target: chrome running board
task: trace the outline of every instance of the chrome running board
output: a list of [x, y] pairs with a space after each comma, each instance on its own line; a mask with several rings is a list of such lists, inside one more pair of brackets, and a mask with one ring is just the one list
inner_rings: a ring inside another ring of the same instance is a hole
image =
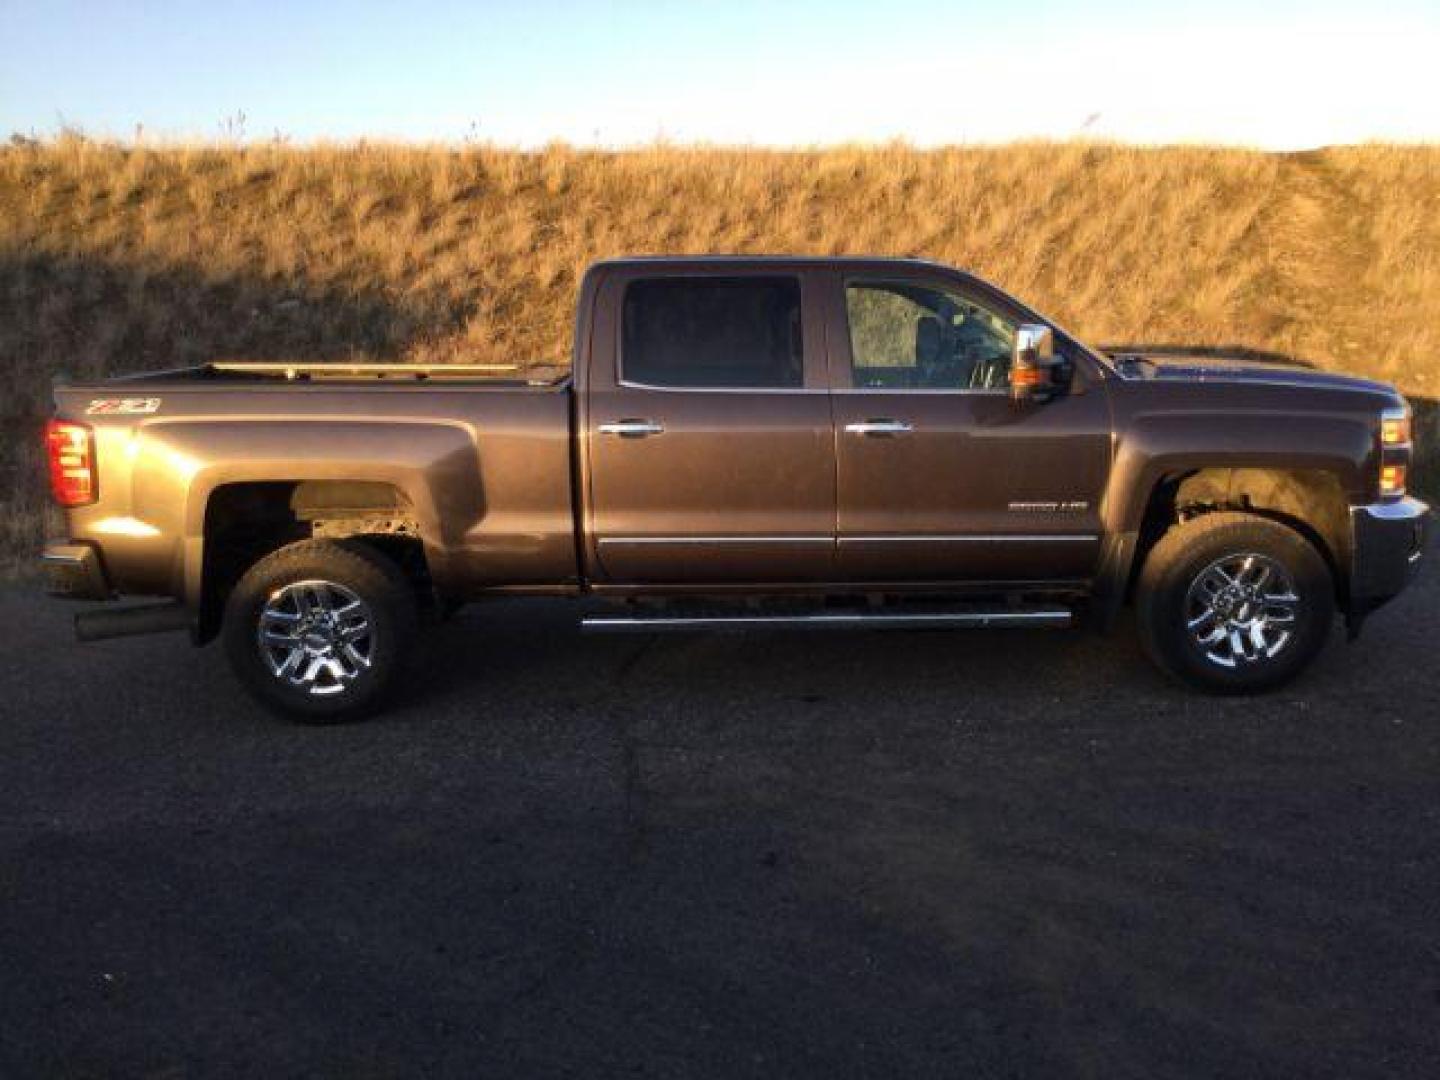
[[956, 629], [1063, 628], [1072, 625], [1074, 615], [1067, 607], [915, 612], [867, 612], [823, 611], [799, 614], [744, 614], [680, 615], [663, 612], [639, 615], [589, 615], [582, 617], [581, 626], [586, 631], [606, 633], [644, 633], [725, 630], [743, 630]]

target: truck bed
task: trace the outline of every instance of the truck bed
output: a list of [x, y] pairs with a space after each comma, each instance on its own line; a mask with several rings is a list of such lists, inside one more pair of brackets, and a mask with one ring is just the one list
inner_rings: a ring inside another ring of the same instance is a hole
[[236, 362], [56, 387], [57, 418], [91, 426], [98, 465], [98, 501], [71, 511], [76, 534], [103, 537], [106, 572], [121, 592], [198, 596], [203, 582], [208, 521], [224, 515], [243, 523], [247, 513], [234, 501], [256, 490], [290, 498], [301, 485], [336, 485], [357, 477], [393, 490], [414, 522], [436, 582], [459, 592], [532, 586], [563, 590], [578, 579], [571, 469], [572, 407], [569, 376], [505, 378], [473, 366], [265, 364]]

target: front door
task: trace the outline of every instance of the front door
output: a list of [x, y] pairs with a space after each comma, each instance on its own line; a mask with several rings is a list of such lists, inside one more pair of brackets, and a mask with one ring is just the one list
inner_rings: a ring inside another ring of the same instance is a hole
[[1013, 404], [1008, 394], [1008, 365], [1019, 316], [959, 280], [905, 275], [892, 279], [846, 278], [836, 273], [829, 280], [837, 469], [838, 572], [849, 581], [1054, 581], [1086, 578], [1093, 574], [1100, 550], [1100, 503], [1111, 460], [1111, 423], [1104, 385], [1094, 370], [1078, 365], [1071, 389], [1046, 403]]
[[617, 273], [605, 282], [597, 299], [586, 417], [592, 566], [611, 584], [688, 585], [824, 581], [834, 575], [835, 476], [833, 435], [816, 283], [808, 271], [740, 270], [720, 275], [636, 270]]

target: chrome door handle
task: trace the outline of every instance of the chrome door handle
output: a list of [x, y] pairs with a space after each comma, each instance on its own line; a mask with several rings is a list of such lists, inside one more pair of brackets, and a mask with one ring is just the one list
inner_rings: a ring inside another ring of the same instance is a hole
[[876, 437], [883, 437], [907, 434], [913, 431], [913, 426], [908, 422], [900, 420], [885, 418], [877, 418], [848, 424], [844, 428], [847, 433]]
[[598, 431], [603, 434], [617, 435], [623, 438], [640, 438], [663, 433], [664, 429], [663, 425], [652, 420], [636, 419], [624, 419], [617, 421], [602, 423], [598, 426]]

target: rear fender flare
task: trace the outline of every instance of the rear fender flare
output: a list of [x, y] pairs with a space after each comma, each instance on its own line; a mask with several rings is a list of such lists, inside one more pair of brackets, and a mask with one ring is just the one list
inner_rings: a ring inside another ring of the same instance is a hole
[[465, 532], [484, 516], [477, 448], [472, 434], [461, 424], [388, 422], [383, 425], [328, 420], [314, 424], [247, 421], [198, 425], [186, 436], [165, 439], [169, 453], [194, 464], [184, 472], [180, 593], [187, 603], [198, 606], [201, 599], [206, 511], [212, 494], [223, 486], [242, 483], [328, 481], [365, 481], [393, 485], [411, 504], [432, 576], [441, 584], [447, 576], [447, 554], [461, 545]]

